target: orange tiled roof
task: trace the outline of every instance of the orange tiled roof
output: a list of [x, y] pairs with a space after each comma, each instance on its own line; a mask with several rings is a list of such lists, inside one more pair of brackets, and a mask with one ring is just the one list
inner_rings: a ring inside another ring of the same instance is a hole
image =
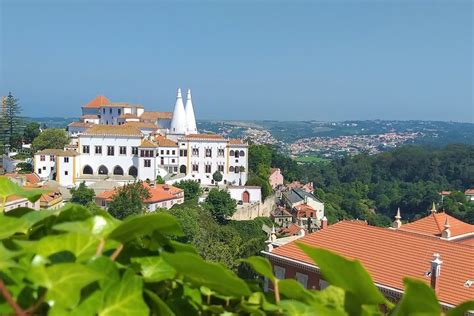
[[138, 116], [136, 114], [130, 113], [127, 113], [120, 115], [119, 118], [137, 118], [138, 120]]
[[469, 188], [471, 189], [467, 189], [465, 192], [465, 195], [474, 195], [474, 188]]
[[77, 156], [80, 154], [76, 151], [72, 150], [50, 149], [45, 149], [35, 153], [35, 155], [51, 155], [63, 157], [70, 157]]
[[108, 104], [110, 103], [109, 99], [108, 99], [104, 96], [98, 96], [82, 107], [87, 108], [99, 108], [103, 105]]
[[[169, 185], [155, 185], [155, 187], [152, 187], [145, 183], [142, 185], [148, 189], [150, 194], [150, 198], [146, 199], [144, 203], [155, 203], [169, 200], [177, 198], [175, 195], [183, 191], [176, 187]], [[104, 191], [95, 197], [99, 199], [104, 199], [108, 201], [111, 201], [115, 193], [118, 193], [118, 188], [113, 190]]]
[[7, 173], [3, 176], [10, 178], [20, 178], [24, 177], [28, 183], [34, 185], [40, 182], [41, 180], [37, 174], [33, 173], [22, 174], [14, 173]]
[[229, 139], [229, 144], [232, 145], [246, 145], [243, 141], [242, 139]]
[[164, 136], [160, 135], [156, 135], [155, 138], [155, 139], [158, 143], [160, 147], [178, 147], [178, 144], [175, 142], [169, 139]]
[[314, 265], [313, 261], [297, 247], [296, 242], [302, 243], [310, 246], [324, 248], [349, 258], [360, 260], [371, 275], [376, 283], [403, 291], [403, 277], [410, 277], [422, 280], [429, 284], [430, 279], [424, 275], [430, 268], [433, 253], [439, 253], [442, 261], [438, 298], [442, 302], [450, 304], [458, 304], [474, 297], [474, 287], [468, 288], [463, 285], [466, 281], [474, 278], [474, 247], [403, 231], [365, 225], [348, 221], [343, 221], [338, 223], [277, 248], [273, 249], [273, 254]]
[[297, 218], [304, 217], [315, 217], [316, 213], [315, 209], [310, 206], [306, 204], [301, 204], [293, 208], [296, 209], [296, 216]]
[[141, 114], [140, 119], [145, 120], [151, 120], [168, 119], [172, 119], [172, 112], [164, 112], [150, 111], [146, 111]]
[[297, 235], [301, 230], [302, 229], [306, 231], [307, 230], [295, 224], [292, 224], [280, 230], [282, 231], [279, 232], [290, 235], [291, 236]]
[[87, 115], [83, 115], [79, 118], [84, 119], [98, 119], [98, 115], [90, 114], [85, 114]]
[[72, 123], [68, 124], [68, 127], [87, 127], [85, 128], [93, 126], [95, 124], [83, 122], [70, 122]]
[[143, 139], [141, 142], [141, 143], [139, 147], [144, 148], [154, 148], [158, 147], [158, 145], [147, 139]]
[[184, 137], [185, 139], [194, 140], [198, 139], [209, 140], [224, 140], [224, 137], [220, 135], [216, 134], [189, 134]]
[[410, 223], [404, 224], [401, 226], [400, 230], [409, 231], [424, 234], [436, 236], [440, 237], [444, 229], [444, 225], [447, 219], [450, 226], [451, 236], [452, 237], [463, 235], [471, 233], [474, 233], [474, 225], [469, 224], [461, 221], [443, 212], [432, 212], [431, 214], [425, 217]]
[[62, 194], [58, 191], [53, 191], [46, 193], [42, 194], [40, 198], [40, 202], [47, 203], [51, 202], [51, 201], [60, 197], [62, 197]]
[[94, 125], [87, 129], [82, 135], [96, 135], [103, 136], [101, 135], [112, 136], [141, 136], [141, 131], [136, 127], [125, 124], [123, 125]]
[[122, 126], [128, 126], [140, 128], [150, 129], [154, 129], [154, 130], [158, 129], [158, 126], [152, 123], [143, 122], [131, 121], [132, 122], [127, 122]]

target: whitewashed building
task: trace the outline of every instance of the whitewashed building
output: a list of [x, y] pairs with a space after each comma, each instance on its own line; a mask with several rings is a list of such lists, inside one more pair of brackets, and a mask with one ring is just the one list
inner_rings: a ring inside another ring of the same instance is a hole
[[[171, 119], [167, 112], [145, 112], [143, 107], [111, 103], [104, 97], [98, 97], [82, 108], [84, 121], [71, 123], [68, 128], [75, 150], [47, 150], [36, 153], [34, 157], [35, 170], [42, 179], [54, 179], [64, 186], [73, 186], [83, 181], [88, 184], [109, 178], [122, 183], [132, 182], [136, 179], [145, 180], [153, 180], [160, 176], [170, 184], [183, 180], [194, 180], [204, 185], [215, 185], [213, 174], [218, 171], [224, 176], [220, 184], [244, 185], [248, 177], [248, 145], [239, 139], [230, 139], [214, 134], [198, 134], [190, 90], [187, 94], [186, 107], [184, 107], [180, 90], [178, 89], [175, 107]], [[92, 115], [95, 115], [100, 120], [98, 125]]]
[[232, 199], [236, 200], [237, 202], [241, 202], [244, 204], [250, 203], [251, 204], [256, 203], [260, 203], [262, 198], [261, 193], [261, 187], [257, 186], [229, 186], [227, 189]]

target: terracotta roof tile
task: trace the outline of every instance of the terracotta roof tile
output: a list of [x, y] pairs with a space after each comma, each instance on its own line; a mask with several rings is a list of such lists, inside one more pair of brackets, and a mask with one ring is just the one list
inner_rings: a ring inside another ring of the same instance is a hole
[[154, 148], [158, 147], [158, 145], [147, 139], [143, 139], [141, 142], [140, 146], [138, 147], [143, 148]]
[[104, 96], [98, 96], [82, 107], [87, 108], [101, 108], [99, 107], [105, 104], [109, 104], [111, 102]]
[[189, 140], [224, 140], [226, 139], [222, 136], [217, 134], [191, 134], [184, 136], [184, 139]]
[[[440, 289], [438, 295], [441, 302], [452, 304], [456, 304], [474, 297], [474, 287], [468, 288], [463, 285], [469, 279], [474, 279], [474, 247], [443, 240], [409, 232], [365, 225], [347, 221], [343, 221], [301, 238], [297, 241], [310, 246], [324, 248], [353, 259], [359, 259], [370, 273], [376, 283], [398, 289], [403, 290], [403, 277], [413, 277], [429, 283], [430, 279], [424, 275], [430, 268], [433, 253], [439, 253], [443, 262], [439, 280]], [[273, 250], [272, 254], [311, 264], [315, 263], [298, 248], [294, 241]]]
[[95, 124], [83, 122], [71, 122], [69, 125], [68, 123], [68, 127], [83, 127], [87, 128], [92, 126]]
[[35, 153], [35, 155], [51, 155], [65, 157], [71, 157], [80, 155], [77, 151], [71, 150], [51, 149], [45, 149]]
[[301, 204], [299, 205], [294, 207], [294, 208], [296, 211], [296, 216], [297, 218], [304, 217], [314, 217], [316, 216], [316, 212], [315, 209], [310, 206], [306, 204]]
[[471, 189], [467, 189], [465, 192], [465, 195], [474, 195], [474, 188], [469, 188]]
[[145, 120], [152, 120], [167, 119], [171, 119], [172, 117], [172, 112], [164, 112], [150, 111], [146, 111], [141, 114], [140, 119]]
[[156, 135], [155, 138], [155, 139], [158, 143], [160, 147], [178, 147], [178, 144], [175, 142], [169, 139], [164, 136], [160, 135]]
[[474, 225], [469, 224], [461, 221], [443, 212], [435, 212], [425, 217], [410, 223], [404, 224], [401, 226], [400, 230], [416, 232], [418, 233], [436, 236], [440, 237], [444, 229], [444, 225], [447, 219], [450, 226], [451, 236], [452, 237], [463, 235], [471, 233], [474, 233]]
[[94, 125], [87, 129], [82, 135], [115, 136], [134, 136], [141, 137], [141, 131], [136, 127], [125, 124], [123, 125]]
[[150, 129], [155, 130], [159, 128], [158, 126], [152, 123], [142, 122], [130, 121], [132, 122], [127, 122], [122, 126], [126, 126], [135, 127], [142, 129]]
[[[155, 203], [168, 200], [177, 199], [176, 194], [183, 192], [182, 189], [169, 185], [163, 184], [165, 185], [156, 185], [153, 187], [145, 183], [142, 185], [148, 189], [150, 194], [150, 198], [146, 199], [144, 203]], [[112, 200], [113, 196], [118, 192], [117, 188], [113, 190], [104, 191], [95, 197], [99, 199], [104, 199], [108, 201]]]

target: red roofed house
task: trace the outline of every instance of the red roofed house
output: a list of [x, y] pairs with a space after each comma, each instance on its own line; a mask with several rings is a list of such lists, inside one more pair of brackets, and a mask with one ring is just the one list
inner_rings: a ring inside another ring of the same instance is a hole
[[465, 194], [466, 197], [468, 201], [474, 201], [474, 188], [469, 188], [471, 189], [467, 189], [464, 194]]
[[[155, 211], [159, 208], [163, 208], [170, 209], [173, 205], [178, 204], [182, 204], [184, 201], [184, 191], [181, 189], [170, 185], [164, 184], [149, 185], [144, 182], [144, 186], [148, 188], [150, 194], [150, 198], [146, 199], [145, 203], [147, 206], [149, 212]], [[117, 187], [116, 189], [102, 192], [95, 197], [96, 204], [106, 209], [108, 208], [108, 203], [112, 201], [113, 197], [118, 191]]]
[[393, 229], [370, 226], [360, 221], [343, 221], [282, 245], [276, 242], [269, 244], [263, 253], [271, 261], [275, 274], [279, 278], [293, 278], [297, 280], [305, 287], [311, 289], [323, 289], [329, 285], [321, 275], [318, 266], [296, 245], [296, 241], [313, 247], [325, 248], [350, 259], [358, 259], [370, 273], [376, 285], [387, 298], [392, 301], [398, 301], [403, 293], [403, 278], [408, 277], [420, 279], [433, 287], [444, 309], [450, 308], [474, 297], [474, 246], [438, 236], [439, 228], [432, 227], [432, 222], [448, 218], [448, 222], [453, 222], [452, 228], [456, 227], [450, 236], [461, 236], [465, 233], [471, 231], [473, 225], [460, 224], [444, 213], [432, 214], [418, 221], [401, 226], [399, 212], [393, 225], [399, 228]]

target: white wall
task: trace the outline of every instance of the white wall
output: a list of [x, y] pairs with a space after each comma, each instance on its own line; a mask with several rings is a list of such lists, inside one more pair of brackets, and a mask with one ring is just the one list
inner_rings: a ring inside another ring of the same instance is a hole
[[249, 193], [250, 203], [257, 203], [261, 202], [261, 188], [259, 187], [251, 187], [239, 186], [237, 187], [228, 187], [228, 191], [233, 199], [237, 201], [241, 201], [243, 193], [246, 191]]
[[[45, 155], [35, 154], [34, 157], [34, 171], [42, 180], [53, 179], [53, 175], [55, 172], [55, 168], [56, 164], [55, 159], [57, 158], [53, 155]], [[44, 160], [41, 159], [43, 158]]]

